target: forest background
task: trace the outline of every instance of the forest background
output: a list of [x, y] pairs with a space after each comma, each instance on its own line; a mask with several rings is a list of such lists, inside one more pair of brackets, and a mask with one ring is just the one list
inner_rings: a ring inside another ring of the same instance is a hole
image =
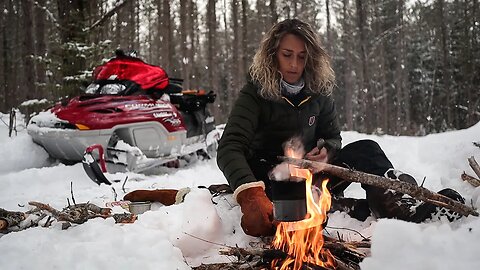
[[299, 18], [311, 24], [320, 34], [323, 45], [331, 57], [337, 80], [334, 96], [342, 129], [367, 133], [401, 135], [421, 135], [469, 127], [480, 121], [480, 20], [478, 0], [279, 0], [56, 0], [0, 0], [0, 112], [7, 112], [14, 108], [25, 106], [27, 100], [46, 99], [45, 107], [65, 97], [80, 94], [90, 81], [93, 69], [114, 56], [115, 49], [136, 50], [140, 58], [149, 63], [162, 66], [170, 77], [184, 79], [184, 88], [214, 90], [217, 94], [217, 99], [212, 108], [218, 123], [224, 123], [239, 91], [246, 80], [249, 65], [263, 35], [275, 22], [288, 18]]

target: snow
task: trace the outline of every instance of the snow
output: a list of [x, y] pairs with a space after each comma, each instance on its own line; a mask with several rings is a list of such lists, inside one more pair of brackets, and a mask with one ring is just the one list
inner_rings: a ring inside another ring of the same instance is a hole
[[[12, 211], [28, 211], [28, 201], [41, 201], [59, 209], [67, 205], [67, 198], [71, 198], [70, 187], [71, 182], [76, 202], [90, 202], [104, 207], [106, 203], [121, 199], [124, 194], [122, 190], [123, 179], [128, 176], [125, 186], [126, 193], [137, 189], [175, 188], [191, 187], [191, 192], [187, 194], [183, 203], [166, 207], [154, 202], [151, 210], [140, 215], [134, 224], [115, 224], [113, 219], [92, 219], [81, 225], [74, 225], [66, 230], [61, 230], [60, 224], [55, 223], [49, 228], [39, 227], [0, 236], [0, 264], [2, 269], [189, 269], [202, 263], [227, 262], [231, 259], [217, 254], [223, 245], [246, 247], [259, 243], [260, 239], [245, 235], [239, 225], [241, 211], [230, 195], [211, 198], [209, 191], [198, 186], [227, 183], [214, 160], [199, 161], [180, 169], [164, 169], [155, 175], [127, 173], [106, 174], [109, 180], [119, 180], [112, 187], [93, 183], [84, 172], [81, 164], [66, 166], [48, 158], [48, 154], [39, 146], [32, 142], [25, 129], [19, 131], [18, 136], [9, 139], [7, 126], [1, 125], [0, 133], [0, 207]], [[476, 269], [480, 263], [480, 257], [477, 253], [480, 246], [480, 218], [470, 216], [452, 223], [442, 220], [416, 224], [395, 220], [376, 220], [370, 217], [363, 223], [340, 212], [330, 214], [326, 233], [333, 237], [340, 235], [347, 240], [361, 240], [359, 233], [372, 239], [371, 255], [360, 264], [363, 269]], [[366, 135], [351, 131], [343, 132], [344, 144], [366, 138], [376, 140], [382, 147], [396, 168], [412, 174], [420, 183], [426, 176], [425, 187], [435, 191], [447, 187], [454, 188], [476, 207], [480, 208], [480, 188], [475, 188], [461, 181], [460, 176], [463, 171], [475, 175], [468, 164], [467, 158], [474, 155], [480, 161], [480, 149], [471, 143], [480, 140], [480, 122], [468, 129], [429, 135], [424, 137], [403, 137]], [[363, 197], [364, 193], [359, 185], [352, 185], [346, 192], [346, 196]], [[126, 212], [119, 205], [112, 209], [116, 213]], [[0, 115], [7, 123], [8, 115]]]

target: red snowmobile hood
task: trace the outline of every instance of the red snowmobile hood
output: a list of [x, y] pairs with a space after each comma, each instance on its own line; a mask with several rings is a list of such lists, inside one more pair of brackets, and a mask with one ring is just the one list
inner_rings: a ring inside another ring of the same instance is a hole
[[155, 100], [145, 95], [127, 96], [105, 95], [82, 95], [69, 100], [68, 104], [57, 103], [51, 110], [59, 119], [66, 120], [71, 124], [70, 128], [75, 128], [92, 130], [103, 129], [109, 129], [117, 125], [142, 122], [153, 121], [161, 123], [169, 132], [185, 130], [183, 119], [175, 106], [168, 102], [160, 100]]
[[126, 56], [117, 56], [103, 65], [96, 68], [93, 74], [94, 80], [127, 80], [132, 81], [139, 85], [143, 89], [164, 89], [168, 86], [169, 82], [167, 74], [161, 67], [148, 64], [138, 58]]

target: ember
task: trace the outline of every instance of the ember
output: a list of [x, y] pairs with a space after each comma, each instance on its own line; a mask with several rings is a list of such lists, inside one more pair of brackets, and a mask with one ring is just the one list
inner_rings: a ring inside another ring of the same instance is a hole
[[282, 222], [278, 225], [275, 237], [272, 243], [272, 247], [286, 252], [289, 256], [282, 261], [278, 260], [272, 261], [271, 269], [283, 270], [290, 269], [297, 270], [302, 269], [303, 265], [313, 265], [322, 267], [328, 269], [334, 269], [335, 265], [333, 257], [328, 249], [322, 249], [324, 242], [322, 232], [323, 228], [322, 225], [326, 220], [326, 213], [329, 209], [331, 204], [331, 197], [326, 187], [328, 180], [322, 181], [322, 192], [316, 203], [312, 192], [312, 175], [310, 171], [306, 169], [302, 169], [289, 165], [291, 177], [300, 177], [306, 179], [307, 214], [304, 220], [293, 222]]

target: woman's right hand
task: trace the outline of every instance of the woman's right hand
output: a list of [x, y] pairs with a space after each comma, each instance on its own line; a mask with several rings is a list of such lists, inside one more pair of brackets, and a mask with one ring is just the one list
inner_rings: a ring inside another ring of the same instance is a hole
[[243, 215], [241, 219], [241, 226], [246, 234], [257, 237], [260, 236], [271, 236], [275, 234], [276, 227], [277, 223], [273, 219], [273, 205], [266, 195], [264, 189], [261, 187], [252, 187], [244, 190], [239, 193], [236, 198], [241, 207], [241, 210]]

